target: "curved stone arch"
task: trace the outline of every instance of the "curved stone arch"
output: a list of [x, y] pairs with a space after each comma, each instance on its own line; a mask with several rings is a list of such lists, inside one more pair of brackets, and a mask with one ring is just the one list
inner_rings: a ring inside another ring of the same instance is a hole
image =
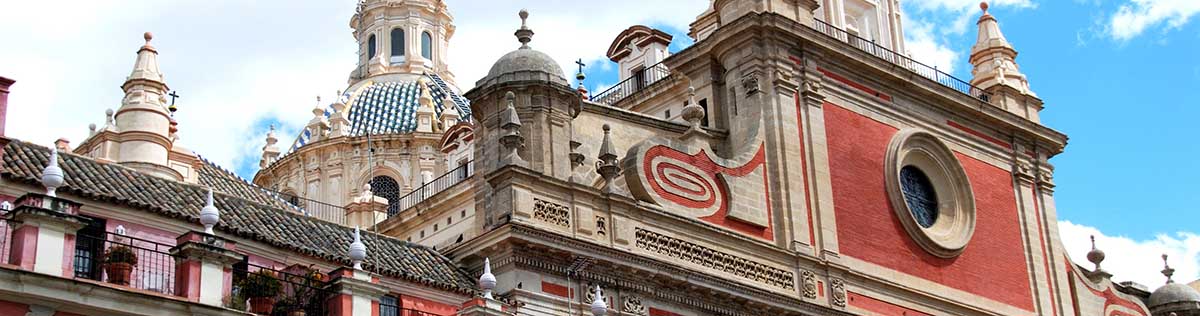
[[[346, 190], [347, 196], [351, 198], [362, 193], [362, 188], [364, 184], [368, 184], [375, 178], [381, 176], [386, 176], [391, 178], [397, 182], [399, 195], [397, 196], [402, 196], [405, 194], [404, 189], [405, 185], [409, 179], [405, 178], [398, 170], [385, 164], [380, 164], [361, 172], [355, 177], [356, 181], [353, 185], [353, 190]], [[389, 207], [394, 201], [389, 201]], [[377, 196], [382, 196], [378, 194], [374, 194]], [[352, 192], [358, 192], [357, 194]]]

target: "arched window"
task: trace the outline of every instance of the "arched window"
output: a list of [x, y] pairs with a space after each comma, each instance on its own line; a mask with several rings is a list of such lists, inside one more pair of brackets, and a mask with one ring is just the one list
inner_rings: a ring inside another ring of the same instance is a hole
[[390, 36], [390, 56], [394, 57], [405, 56], [405, 34], [403, 30], [399, 28], [391, 29]]
[[399, 204], [400, 192], [398, 182], [394, 179], [388, 176], [381, 175], [373, 178], [370, 182], [371, 191], [374, 195], [388, 199], [389, 203], [388, 210], [388, 217], [392, 216], [399, 212]]
[[421, 56], [427, 59], [432, 60], [432, 36], [427, 32], [423, 32], [421, 39]]
[[368, 60], [373, 59], [376, 54], [376, 38], [374, 34], [373, 34], [368, 37], [367, 50], [367, 58]]

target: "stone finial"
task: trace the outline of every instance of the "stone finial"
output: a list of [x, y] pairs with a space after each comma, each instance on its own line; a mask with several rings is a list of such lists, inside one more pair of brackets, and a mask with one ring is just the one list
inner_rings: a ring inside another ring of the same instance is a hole
[[491, 271], [490, 260], [489, 258], [485, 258], [483, 272], [478, 281], [478, 285], [483, 292], [483, 297], [487, 299], [494, 299], [492, 294], [494, 289], [497, 284], [497, 280]]
[[220, 216], [219, 211], [215, 206], [213, 200], [213, 193], [211, 188], [208, 188], [206, 194], [206, 202], [204, 207], [200, 210], [199, 214], [201, 223], [204, 227], [204, 233], [212, 235], [214, 233], [213, 228], [219, 221]]
[[118, 225], [115, 229], [115, 233], [118, 235], [123, 236], [127, 235], [127, 229], [122, 225]]
[[602, 126], [604, 133], [601, 145], [596, 168], [597, 171], [604, 180], [603, 192], [608, 193], [616, 193], [615, 183], [615, 179], [621, 170], [618, 160], [618, 154], [612, 142], [611, 133], [611, 128], [607, 123]]
[[506, 153], [503, 158], [506, 164], [516, 164], [523, 161], [518, 154], [518, 150], [524, 146], [524, 139], [519, 130], [522, 125], [515, 109], [515, 94], [509, 90], [505, 95], [507, 105], [500, 115], [500, 128], [504, 130], [500, 139], [501, 144], [504, 146]]
[[360, 228], [355, 226], [353, 238], [353, 241], [350, 245], [349, 252], [349, 256], [352, 262], [353, 269], [358, 270], [362, 269], [361, 265], [367, 255], [367, 250], [365, 244], [361, 241]]
[[46, 189], [46, 195], [54, 197], [56, 196], [56, 189], [60, 187], [64, 184], [65, 176], [63, 170], [59, 167], [58, 160], [58, 151], [57, 146], [51, 146], [49, 159], [47, 165], [42, 171], [41, 182]]
[[1094, 235], [1090, 237], [1092, 248], [1087, 254], [1087, 260], [1092, 263], [1093, 263], [1095, 267], [1094, 271], [1101, 271], [1101, 263], [1105, 258], [1105, 253], [1097, 248]]
[[988, 14], [987, 13], [989, 6], [987, 2], [986, 1], [982, 1], [979, 5], [980, 8], [984, 14]]
[[2, 214], [13, 209], [13, 204], [9, 201], [0, 201], [0, 214]]
[[528, 11], [525, 8], [519, 11], [519, 16], [522, 22], [521, 26], [514, 34], [522, 45], [519, 49], [529, 49], [528, 43], [530, 42], [534, 32], [527, 27], [527, 19], [529, 15]]
[[685, 121], [689, 122], [690, 128], [687, 134], [699, 132], [699, 133], [703, 133], [702, 126], [702, 121], [705, 115], [704, 110], [696, 101], [695, 98], [696, 93], [694, 87], [689, 87], [688, 92], [689, 96], [688, 103], [683, 109], [681, 116]]
[[1171, 268], [1168, 263], [1168, 255], [1163, 253], [1162, 257], [1164, 264], [1164, 268], [1161, 272], [1167, 279], [1166, 283], [1169, 284], [1174, 283], [1172, 278], [1175, 271], [1175, 269]]
[[92, 123], [88, 125], [89, 132], [89, 136], [93, 135], [95, 134], [97, 130], [97, 125], [94, 123]]
[[105, 121], [105, 125], [104, 129], [107, 130], [115, 130], [116, 126], [114, 116], [114, 110], [110, 108], [111, 109], [106, 109], [105, 114], [106, 117]]
[[594, 298], [590, 305], [591, 312], [595, 316], [602, 316], [606, 315], [607, 311], [607, 306], [602, 295], [601, 289], [599, 285], [596, 285], [594, 289]]

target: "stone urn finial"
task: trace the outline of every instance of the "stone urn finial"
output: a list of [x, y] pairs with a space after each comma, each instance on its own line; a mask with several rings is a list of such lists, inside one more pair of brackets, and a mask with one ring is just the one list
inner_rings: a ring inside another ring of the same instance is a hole
[[50, 146], [50, 155], [49, 160], [46, 166], [42, 171], [41, 182], [46, 189], [46, 195], [54, 197], [56, 196], [56, 190], [64, 184], [65, 176], [63, 171], [58, 164], [58, 150], [56, 145], [54, 146]]
[[201, 224], [204, 226], [204, 233], [212, 235], [214, 233], [213, 228], [219, 221], [220, 216], [219, 211], [215, 206], [213, 200], [213, 193], [211, 188], [208, 188], [206, 195], [206, 202], [204, 207], [199, 212]]
[[604, 180], [603, 192], [608, 193], [616, 193], [615, 179], [621, 171], [619, 164], [617, 151], [612, 143], [611, 132], [611, 128], [607, 123], [602, 126], [604, 134], [600, 147], [600, 151], [596, 165], [596, 170]]
[[489, 258], [485, 258], [483, 272], [478, 281], [478, 285], [483, 292], [483, 297], [487, 299], [494, 299], [492, 294], [494, 289], [497, 284], [497, 280], [491, 271], [490, 260]]
[[594, 292], [594, 299], [590, 306], [591, 311], [594, 316], [602, 316], [606, 315], [607, 311], [607, 306], [602, 295], [600, 286], [596, 284]]
[[353, 242], [350, 244], [349, 255], [353, 265], [353, 269], [358, 270], [362, 269], [361, 265], [367, 255], [367, 250], [365, 244], [361, 241], [360, 228], [355, 226], [353, 238]]

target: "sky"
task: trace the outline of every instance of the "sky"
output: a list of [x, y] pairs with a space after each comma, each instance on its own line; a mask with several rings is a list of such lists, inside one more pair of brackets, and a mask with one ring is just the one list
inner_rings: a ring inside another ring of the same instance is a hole
[[[318, 95], [328, 99], [344, 86], [357, 57], [349, 23], [356, 0], [300, 0], [58, 1], [52, 10], [37, 1], [0, 0], [0, 75], [18, 80], [9, 98], [8, 136], [48, 144], [60, 137], [82, 142], [90, 123], [103, 124], [105, 109], [117, 109], [123, 94], [119, 86], [128, 75], [145, 31], [153, 31], [161, 68], [171, 89], [177, 90], [181, 143], [206, 158], [249, 179], [255, 172], [268, 125], [275, 125], [285, 147], [310, 117]], [[1119, 280], [1132, 280], [1155, 288], [1163, 283], [1160, 254], [1169, 253], [1178, 281], [1200, 278], [1200, 213], [1191, 208], [1200, 203], [1200, 166], [1197, 162], [1200, 107], [1200, 21], [1200, 0], [993, 0], [990, 7], [1007, 38], [1021, 54], [1017, 60], [1035, 92], [1045, 101], [1041, 123], [1071, 136], [1066, 151], [1051, 160], [1056, 167], [1056, 201], [1061, 237], [1072, 258], [1083, 264], [1090, 234], [1109, 255], [1104, 265]], [[617, 82], [616, 70], [603, 54], [611, 41], [622, 29], [635, 24], [650, 25], [674, 35], [673, 52], [693, 44], [686, 35], [687, 26], [709, 4], [703, 0], [610, 0], [601, 5], [583, 1], [526, 1], [446, 0], [458, 27], [450, 43], [449, 64], [464, 91], [485, 74], [494, 60], [519, 45], [511, 34], [520, 24], [515, 12], [524, 7], [530, 11], [529, 26], [536, 32], [530, 45], [557, 59], [569, 76], [576, 72], [575, 59], [584, 60], [587, 87], [595, 93]], [[904, 0], [902, 5], [908, 55], [962, 78], [970, 78], [969, 53], [979, 12], [977, 0]]]

